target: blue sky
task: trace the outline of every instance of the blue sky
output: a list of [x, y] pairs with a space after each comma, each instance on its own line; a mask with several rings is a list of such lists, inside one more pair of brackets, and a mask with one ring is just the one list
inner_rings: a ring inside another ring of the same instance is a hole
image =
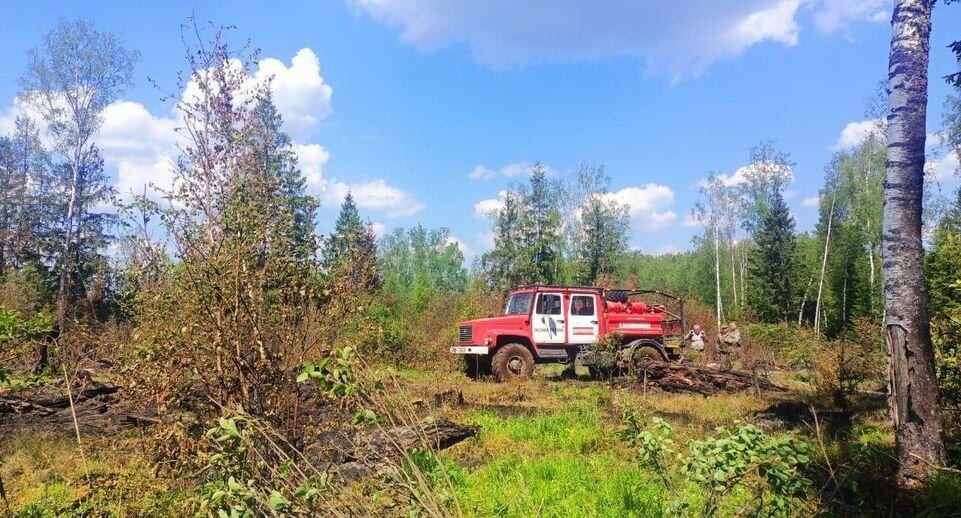
[[[276, 74], [278, 104], [286, 116], [312, 190], [323, 200], [318, 229], [329, 230], [336, 213], [337, 200], [348, 188], [357, 194], [363, 214], [381, 230], [422, 223], [430, 227], [444, 226], [475, 255], [489, 247], [489, 222], [477, 211], [495, 205], [500, 191], [523, 178], [524, 165], [540, 159], [558, 175], [567, 174], [584, 160], [604, 164], [618, 198], [633, 205], [631, 244], [648, 252], [688, 249], [697, 227], [685, 222], [697, 195], [697, 183], [713, 170], [732, 176], [747, 160], [749, 148], [770, 138], [797, 162], [789, 200], [801, 230], [812, 227], [817, 212], [810, 204], [846, 125], [866, 120], [865, 107], [886, 71], [890, 33], [888, 0], [593, 1], [360, 0], [312, 2], [277, 0], [269, 3], [251, 1], [142, 3], [49, 1], [42, 10], [24, 2], [6, 7], [0, 30], [0, 130], [6, 130], [16, 110], [17, 79], [25, 67], [25, 55], [60, 18], [86, 17], [143, 53], [135, 71], [136, 85], [106, 115], [101, 141], [111, 173], [122, 190], [151, 181], [162, 184], [174, 141], [167, 135], [177, 120], [146, 77], [174, 89], [176, 72], [184, 67], [180, 26], [192, 12], [198, 19], [236, 25], [235, 39], [249, 38], [261, 51], [262, 73]], [[945, 45], [961, 36], [961, 5], [936, 6], [932, 39], [929, 132], [937, 131], [947, 87], [939, 78], [957, 68]], [[856, 141], [859, 125], [848, 126], [845, 142]]]

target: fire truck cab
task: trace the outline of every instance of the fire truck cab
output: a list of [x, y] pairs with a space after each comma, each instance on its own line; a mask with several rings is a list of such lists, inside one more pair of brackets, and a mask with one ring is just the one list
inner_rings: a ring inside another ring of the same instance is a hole
[[[628, 368], [652, 361], [668, 361], [680, 358], [683, 330], [683, 302], [680, 298], [654, 290], [608, 290], [590, 287], [534, 285], [518, 287], [510, 292], [502, 316], [472, 320], [459, 323], [459, 344], [450, 348], [451, 353], [464, 356], [468, 375], [474, 377], [491, 373], [500, 381], [529, 378], [537, 363], [573, 363], [586, 366], [595, 376], [615, 368]], [[641, 297], [656, 297], [665, 300], [665, 304], [648, 304]]]

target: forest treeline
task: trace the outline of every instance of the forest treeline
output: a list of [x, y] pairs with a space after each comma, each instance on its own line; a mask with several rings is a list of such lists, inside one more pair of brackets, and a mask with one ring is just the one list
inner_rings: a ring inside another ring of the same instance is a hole
[[[302, 319], [335, 318], [342, 323], [306, 341], [303, 349], [317, 355], [354, 341], [376, 356], [420, 361], [439, 357], [456, 318], [498, 312], [496, 296], [517, 285], [538, 283], [660, 289], [701, 304], [697, 317], [714, 330], [729, 319], [810, 329], [815, 336], [837, 340], [863, 320], [879, 325], [882, 314], [881, 236], [886, 143], [877, 100], [865, 115], [877, 125], [853, 148], [838, 151], [825, 168], [815, 229], [799, 233], [785, 198], [795, 166], [789, 153], [766, 140], [749, 150], [738, 180], [709, 171], [691, 216], [701, 227], [690, 252], [653, 255], [629, 248], [630, 207], [616, 200], [603, 164], [586, 162], [566, 174], [551, 173], [538, 162], [525, 181], [512, 185], [490, 217], [494, 245], [469, 265], [446, 229], [399, 228], [378, 239], [348, 193], [330, 236], [316, 234], [318, 201], [308, 193], [267, 83], [251, 87], [246, 76], [248, 63], [221, 42], [187, 58], [188, 72], [178, 89], [192, 81], [204, 94], [176, 102], [184, 122], [179, 130], [189, 143], [176, 163], [174, 187], [158, 196], [114, 192], [96, 141], [102, 111], [130, 86], [138, 53], [85, 21], [62, 23], [30, 55], [30, 62], [21, 79], [21, 100], [32, 109], [18, 116], [13, 132], [0, 138], [0, 262], [3, 302], [8, 321], [48, 320], [62, 355], [72, 328], [101, 328], [108, 325], [141, 326], [162, 292], [168, 301], [190, 294], [199, 306], [188, 311], [204, 315], [201, 305], [227, 298], [226, 291], [252, 293], [248, 284], [217, 285], [232, 270], [257, 271], [255, 303], [277, 309], [250, 316], [258, 321], [282, 313], [281, 328]], [[954, 365], [957, 330], [957, 255], [961, 205], [958, 195], [929, 188], [926, 216], [927, 275], [932, 301], [932, 322], [942, 366]], [[945, 103], [942, 153], [961, 151], [960, 90]], [[6, 351], [2, 368], [49, 367], [48, 345], [33, 351]], [[211, 74], [232, 58], [246, 65]], [[192, 293], [204, 280], [215, 286], [210, 293]], [[228, 264], [239, 253], [253, 264]], [[85, 67], [84, 74], [72, 74], [68, 66]], [[941, 369], [946, 383], [953, 368]], [[292, 332], [276, 330], [278, 341]], [[208, 315], [216, 323], [227, 317]]]
[[[316, 233], [318, 201], [309, 194], [267, 82], [250, 83], [252, 56], [233, 50], [216, 28], [188, 44], [177, 92], [192, 92], [175, 98], [182, 152], [173, 165], [174, 184], [159, 196], [114, 192], [96, 141], [104, 109], [130, 87], [139, 54], [87, 21], [60, 23], [29, 56], [19, 96], [31, 109], [0, 142], [0, 382], [24, 376], [55, 376], [89, 361], [104, 360], [123, 366], [129, 391], [163, 412], [193, 412], [205, 423], [236, 407], [277, 427], [295, 444], [302, 434], [299, 372], [327, 372], [325, 391], [351, 390], [335, 384], [351, 353], [358, 363], [453, 369], [444, 349], [455, 340], [457, 320], [499, 313], [503, 292], [517, 285], [538, 283], [657, 289], [682, 295], [691, 302], [690, 315], [712, 333], [726, 320], [744, 321], [757, 344], [811, 366], [833, 360], [836, 392], [853, 391], [870, 366], [856, 365], [851, 358], [883, 358], [882, 195], [887, 145], [883, 122], [854, 148], [839, 151], [825, 167], [816, 228], [799, 233], [785, 197], [795, 166], [788, 152], [765, 140], [749, 151], [740, 184], [718, 173], [708, 173], [692, 216], [702, 228], [689, 252], [653, 255], [629, 248], [630, 208], [615, 199], [603, 164], [586, 162], [567, 175], [555, 175], [536, 163], [525, 181], [512, 186], [490, 218], [494, 245], [469, 265], [446, 228], [400, 227], [378, 238], [349, 193], [328, 236]], [[931, 191], [926, 214], [925, 266], [938, 378], [944, 407], [956, 417], [961, 399], [961, 195]], [[943, 151], [961, 156], [961, 81], [954, 75], [954, 94], [945, 105]], [[198, 433], [196, 427], [180, 423], [182, 436]], [[188, 450], [199, 445], [185, 441], [176, 446]]]

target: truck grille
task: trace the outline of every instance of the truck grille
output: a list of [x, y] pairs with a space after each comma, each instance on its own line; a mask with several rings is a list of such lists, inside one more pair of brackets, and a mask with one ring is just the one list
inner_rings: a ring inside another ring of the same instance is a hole
[[468, 343], [473, 341], [473, 331], [472, 326], [459, 326], [459, 341]]

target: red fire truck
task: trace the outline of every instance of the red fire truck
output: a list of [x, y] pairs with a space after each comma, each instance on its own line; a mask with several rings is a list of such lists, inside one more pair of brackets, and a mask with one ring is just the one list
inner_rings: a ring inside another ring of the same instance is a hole
[[[491, 373], [500, 381], [529, 378], [537, 363], [573, 363], [587, 367], [593, 375], [601, 375], [614, 369], [637, 367], [651, 361], [669, 361], [678, 359], [683, 341], [683, 299], [655, 290], [612, 290], [590, 287], [533, 285], [519, 287], [509, 292], [503, 316], [466, 321], [459, 324], [459, 344], [450, 348], [450, 353], [464, 355], [468, 375], [474, 377]], [[642, 299], [659, 299], [664, 303], [649, 303]]]

